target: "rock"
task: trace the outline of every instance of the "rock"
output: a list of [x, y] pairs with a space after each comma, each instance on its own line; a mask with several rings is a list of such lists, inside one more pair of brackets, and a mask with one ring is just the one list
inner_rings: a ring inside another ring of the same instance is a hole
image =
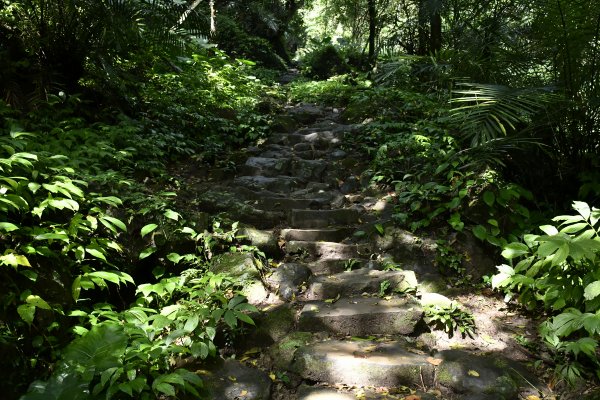
[[263, 281], [257, 280], [244, 283], [240, 293], [247, 298], [248, 303], [257, 306], [263, 306], [271, 303], [277, 299], [264, 287]]
[[287, 115], [277, 115], [273, 117], [273, 121], [271, 124], [271, 129], [275, 132], [291, 132], [295, 131], [298, 127], [298, 122], [294, 117]]
[[517, 379], [511, 373], [510, 364], [505, 360], [490, 356], [473, 355], [463, 351], [455, 350], [448, 350], [439, 353], [434, 357], [444, 359], [438, 368], [437, 377], [439, 384], [471, 398], [491, 400], [512, 400], [517, 398], [519, 384]]
[[320, 160], [305, 160], [299, 159], [293, 161], [291, 167], [291, 173], [293, 176], [308, 180], [312, 179], [319, 180], [322, 176], [324, 172], [328, 165], [328, 163], [324, 161]]
[[406, 270], [412, 270], [419, 274], [423, 274], [437, 272], [437, 268], [434, 266], [437, 244], [432, 240], [418, 237], [407, 231], [391, 226], [385, 228], [384, 236], [376, 235], [374, 238], [376, 248], [379, 252], [388, 254], [399, 264]]
[[277, 342], [283, 339], [294, 328], [295, 320], [295, 312], [289, 305], [286, 304], [270, 309], [255, 320], [257, 328], [257, 334], [268, 337], [273, 342]]
[[368, 245], [345, 244], [333, 242], [288, 241], [285, 247], [286, 254], [293, 254], [308, 255], [311, 260], [322, 259], [351, 259], [360, 258], [365, 255], [367, 256], [371, 253]]
[[287, 263], [281, 265], [273, 271], [271, 275], [266, 279], [268, 284], [274, 289], [278, 290], [280, 296], [287, 300], [293, 299], [299, 292], [299, 287], [302, 283], [307, 282], [312, 273], [308, 267], [302, 264]]
[[407, 298], [385, 300], [378, 298], [360, 298], [342, 298], [335, 302], [329, 303], [318, 301], [307, 303], [301, 311], [299, 323], [300, 329], [308, 331], [325, 331], [340, 334], [356, 336], [375, 334], [398, 334], [407, 335], [413, 332], [417, 323], [421, 320], [424, 311], [418, 303]]
[[372, 269], [381, 269], [382, 265], [373, 260], [361, 259], [343, 260], [345, 259], [321, 259], [310, 263], [308, 265], [314, 275], [328, 275], [340, 273], [349, 269], [359, 269], [363, 268]]
[[256, 246], [260, 250], [264, 252], [267, 256], [272, 257], [281, 254], [281, 249], [279, 248], [278, 239], [276, 235], [271, 231], [265, 230], [261, 230], [251, 227], [243, 227], [237, 232], [246, 238], [249, 241], [251, 245]]
[[451, 306], [452, 302], [449, 298], [440, 294], [436, 293], [422, 293], [421, 295], [420, 304], [424, 307], [433, 306], [437, 306], [443, 308], [447, 308]]
[[288, 370], [293, 360], [296, 350], [300, 347], [308, 345], [315, 341], [315, 334], [308, 332], [295, 331], [284, 337], [279, 340], [269, 348], [268, 353], [273, 362], [275, 368], [283, 370]]
[[282, 229], [280, 234], [283, 239], [287, 241], [318, 241], [335, 242], [340, 241], [352, 235], [354, 228], [350, 227], [340, 227], [342, 228], [320, 229]]
[[334, 389], [325, 387], [314, 387], [305, 385], [301, 385], [298, 390], [297, 400], [356, 400], [356, 395], [349, 393], [341, 393]]
[[457, 252], [464, 255], [462, 264], [465, 268], [467, 275], [471, 275], [473, 281], [480, 281], [484, 275], [491, 275], [496, 273], [496, 261], [493, 257], [494, 252], [488, 250], [483, 242], [478, 239], [469, 232], [465, 231], [456, 234], [455, 238], [451, 240]]
[[381, 271], [370, 269], [357, 269], [332, 275], [315, 277], [310, 284], [307, 292], [305, 295], [306, 299], [313, 300], [333, 298], [337, 296], [358, 296], [365, 292], [372, 294], [378, 294], [381, 284], [386, 281], [389, 282], [389, 293], [396, 292], [402, 293], [416, 289], [418, 284], [416, 277], [413, 271]]
[[396, 387], [394, 386], [432, 385], [434, 381], [434, 366], [426, 360], [427, 356], [409, 352], [404, 344], [394, 341], [383, 343], [368, 341], [342, 341], [332, 340], [301, 347], [296, 352], [290, 369], [309, 381], [332, 383], [342, 383], [346, 385]]
[[354, 176], [349, 176], [343, 183], [340, 187], [340, 189], [341, 193], [346, 194], [352, 193], [357, 191], [360, 187], [360, 183], [358, 179]]
[[290, 168], [291, 162], [289, 159], [279, 158], [251, 157], [246, 160], [246, 162], [240, 171], [246, 175], [275, 177], [276, 176], [284, 175], [288, 173]]
[[253, 281], [260, 280], [260, 271], [258, 266], [260, 262], [251, 253], [226, 253], [214, 257], [211, 261], [210, 271], [214, 273], [223, 273], [235, 278], [239, 281]]
[[304, 104], [302, 103], [293, 107], [288, 110], [288, 114], [296, 121], [301, 124], [310, 124], [314, 122], [318, 119], [324, 117], [326, 111], [321, 107], [309, 104]]
[[292, 210], [290, 223], [293, 228], [324, 228], [329, 226], [342, 225], [350, 225], [358, 222], [360, 215], [359, 211], [356, 209], [344, 208], [346, 209], [320, 210]]
[[269, 400], [271, 388], [271, 380], [267, 374], [257, 369], [246, 366], [235, 360], [228, 359], [223, 361], [213, 368], [206, 374], [202, 376], [204, 387], [202, 391], [203, 399], [218, 400], [237, 400], [241, 398], [248, 400]]
[[268, 177], [262, 176], [242, 176], [234, 178], [234, 185], [242, 185], [252, 190], [267, 190], [279, 193], [287, 193], [302, 186], [301, 179], [285, 176]]

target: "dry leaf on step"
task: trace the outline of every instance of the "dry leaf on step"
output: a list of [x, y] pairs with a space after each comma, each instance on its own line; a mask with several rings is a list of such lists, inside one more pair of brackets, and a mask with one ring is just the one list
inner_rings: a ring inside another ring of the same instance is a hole
[[526, 400], [542, 400], [536, 395], [528, 395], [526, 398]]
[[468, 373], [469, 376], [478, 377], [481, 375], [476, 371], [474, 370], [469, 370]]
[[443, 359], [439, 359], [431, 357], [427, 357], [426, 361], [431, 364], [435, 366], [439, 366], [442, 363]]
[[407, 396], [403, 399], [406, 400], [421, 400], [421, 397], [418, 395], [413, 395], [415, 394]]

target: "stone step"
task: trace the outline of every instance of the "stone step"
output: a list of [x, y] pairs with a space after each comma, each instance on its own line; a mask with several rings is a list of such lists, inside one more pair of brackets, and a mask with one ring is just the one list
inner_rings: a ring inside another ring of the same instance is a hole
[[265, 197], [252, 202], [253, 206], [259, 209], [268, 210], [278, 210], [289, 211], [293, 209], [324, 209], [329, 208], [330, 201], [326, 198], [307, 199], [276, 197]]
[[281, 230], [280, 235], [285, 241], [313, 241], [338, 242], [352, 235], [355, 229], [351, 227], [339, 227], [341, 228], [321, 229], [285, 229]]
[[358, 209], [354, 208], [340, 208], [342, 209], [326, 210], [292, 210], [290, 217], [290, 224], [292, 228], [307, 228], [309, 229], [322, 228], [339, 225], [349, 225], [358, 223], [360, 218], [360, 213]]
[[290, 367], [291, 371], [310, 381], [353, 386], [364, 386], [391, 387], [421, 385], [431, 386], [434, 382], [435, 367], [427, 361], [427, 355], [411, 353], [403, 342], [394, 341], [381, 343], [369, 341], [346, 341], [332, 340], [301, 347], [295, 353], [294, 361]]
[[370, 255], [370, 250], [369, 245], [345, 244], [334, 242], [297, 241], [292, 240], [287, 242], [285, 248], [285, 252], [289, 255], [295, 255], [299, 254], [308, 255], [310, 260], [346, 260], [360, 258]]
[[289, 174], [291, 165], [291, 160], [283, 158], [250, 157], [249, 157], [240, 170], [241, 174], [245, 175], [274, 177]]
[[356, 336], [379, 334], [408, 335], [414, 332], [416, 324], [422, 319], [423, 309], [417, 301], [407, 298], [393, 298], [389, 300], [370, 297], [358, 297], [356, 298], [342, 298], [335, 302], [315, 301], [306, 303], [301, 311], [299, 321], [299, 330], [315, 332], [322, 331], [338, 334]]
[[307, 184], [302, 179], [286, 176], [267, 177], [265, 176], [239, 176], [234, 179], [233, 183], [236, 185], [242, 185], [249, 189], [257, 191], [263, 190], [263, 189], [279, 193], [287, 193], [305, 186]]
[[[343, 133], [337, 133], [330, 131], [318, 131], [310, 133], [302, 134], [295, 133], [289, 134], [276, 134], [271, 136], [266, 142], [270, 144], [276, 144], [293, 147], [293, 149], [297, 151], [308, 150], [325, 150], [339, 147]], [[300, 144], [303, 144], [304, 146], [295, 147]]]
[[366, 269], [373, 269], [377, 270], [381, 269], [382, 265], [376, 261], [365, 259], [352, 259], [348, 260], [342, 259], [337, 260], [335, 259], [322, 259], [313, 262], [309, 262], [307, 265], [311, 270], [314, 275], [328, 275], [340, 273], [349, 270], [365, 268]]
[[310, 284], [307, 291], [303, 297], [308, 300], [320, 300], [334, 298], [338, 296], [346, 297], [359, 296], [363, 293], [375, 294], [379, 293], [382, 284], [387, 281], [389, 285], [384, 294], [397, 293], [404, 293], [416, 290], [418, 283], [414, 271], [382, 271], [364, 268], [339, 273], [334, 275], [320, 276], [315, 276]]

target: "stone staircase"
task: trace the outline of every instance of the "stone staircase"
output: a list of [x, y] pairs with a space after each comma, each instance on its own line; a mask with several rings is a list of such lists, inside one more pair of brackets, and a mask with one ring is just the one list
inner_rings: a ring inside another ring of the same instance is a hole
[[[248, 158], [231, 181], [201, 183], [194, 189], [196, 205], [208, 212], [225, 212], [231, 219], [240, 221], [248, 240], [273, 258], [272, 265], [263, 265], [250, 254], [223, 255], [215, 260], [213, 270], [227, 272], [245, 281], [247, 297], [262, 310], [255, 318], [257, 327], [243, 342], [236, 359], [223, 359], [205, 375], [207, 398], [220, 399], [301, 400], [334, 399], [402, 399], [412, 393], [411, 399], [517, 399], [534, 386], [525, 383], [534, 381], [519, 362], [504, 357], [501, 352], [486, 352], [463, 343], [461, 350], [439, 347], [425, 339], [429, 329], [424, 322], [424, 296], [434, 287], [444, 286], [433, 262], [435, 244], [389, 226], [379, 235], [373, 226], [385, 223], [391, 206], [367, 190], [368, 182], [360, 178], [366, 160], [341, 148], [345, 137], [355, 131], [357, 127], [341, 124], [335, 110], [304, 104], [289, 109], [288, 115], [303, 126], [292, 132], [275, 133], [260, 147], [248, 149]], [[442, 302], [451, 300], [439, 295]]]

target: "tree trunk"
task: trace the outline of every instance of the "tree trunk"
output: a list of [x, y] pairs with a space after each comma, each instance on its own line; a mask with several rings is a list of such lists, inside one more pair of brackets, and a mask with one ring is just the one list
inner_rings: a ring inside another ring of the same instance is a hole
[[375, 52], [376, 30], [376, 3], [375, 5], [376, 0], [368, 0], [368, 6], [369, 28], [369, 35], [368, 42], [369, 46], [368, 51], [368, 61], [371, 66], [374, 66], [375, 62]]
[[418, 36], [417, 55], [423, 56], [427, 54], [427, 50], [429, 39], [428, 25], [429, 23], [429, 14], [427, 4], [427, 0], [419, 0], [418, 17]]
[[431, 20], [431, 24], [430, 49], [430, 53], [434, 54], [438, 53], [441, 49], [442, 45], [442, 22], [441, 18], [440, 9], [438, 8], [432, 11]]

